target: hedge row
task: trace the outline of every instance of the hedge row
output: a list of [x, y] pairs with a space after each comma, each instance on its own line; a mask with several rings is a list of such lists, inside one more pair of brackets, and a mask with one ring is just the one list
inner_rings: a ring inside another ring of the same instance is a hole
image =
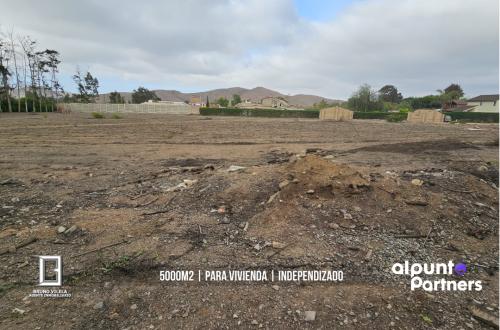
[[[52, 112], [53, 102], [50, 100], [42, 100], [40, 109], [40, 104], [38, 100], [35, 100], [35, 108], [33, 108], [33, 103], [32, 99], [21, 98], [19, 101], [21, 106], [21, 112], [26, 112], [26, 105], [27, 103], [28, 112], [41, 112], [45, 112], [46, 107], [48, 112]], [[5, 98], [0, 101], [0, 106], [1, 112], [8, 112], [8, 102]], [[11, 98], [11, 106], [12, 112], [18, 112], [18, 100], [15, 98]]]
[[476, 112], [446, 112], [445, 115], [450, 116], [452, 120], [467, 122], [482, 122], [499, 123], [499, 113]]
[[[229, 116], [263, 117], [300, 118], [319, 118], [319, 110], [287, 110], [265, 109], [250, 109], [228, 108], [200, 108], [200, 114], [210, 116], [210, 115]], [[452, 120], [467, 122], [488, 122], [499, 123], [499, 113], [462, 112], [451, 112], [444, 115], [450, 116]], [[387, 120], [393, 122], [399, 122], [407, 119], [407, 113], [375, 112], [354, 112], [353, 119], [376, 119]]]
[[[388, 112], [354, 112], [353, 117], [355, 119], [387, 119], [388, 116], [392, 114]], [[405, 118], [405, 120], [407, 115], [406, 113], [403, 114]]]
[[203, 115], [237, 116], [256, 117], [270, 117], [293, 118], [319, 118], [319, 110], [286, 110], [264, 109], [251, 109], [229, 108], [200, 108], [200, 114]]

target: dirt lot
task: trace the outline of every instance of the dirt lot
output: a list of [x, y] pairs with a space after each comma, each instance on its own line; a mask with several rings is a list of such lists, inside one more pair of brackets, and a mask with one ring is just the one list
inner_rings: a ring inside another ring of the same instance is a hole
[[[90, 115], [36, 114], [0, 114], [0, 329], [234, 329], [390, 329], [489, 329], [488, 317], [498, 318], [498, 125], [481, 124], [431, 125], [369, 121], [335, 122], [299, 119], [208, 118], [199, 116], [127, 115], [121, 119], [91, 119]], [[335, 283], [287, 282], [160, 282], [160, 270], [343, 270], [344, 281]], [[410, 277], [391, 273], [392, 264], [407, 261], [411, 263], [465, 262], [470, 270], [463, 277], [448, 275], [449, 280], [482, 280], [483, 291], [409, 291]], [[69, 298], [29, 297], [38, 284], [38, 255], [61, 255], [64, 262], [64, 288], [73, 295]]]

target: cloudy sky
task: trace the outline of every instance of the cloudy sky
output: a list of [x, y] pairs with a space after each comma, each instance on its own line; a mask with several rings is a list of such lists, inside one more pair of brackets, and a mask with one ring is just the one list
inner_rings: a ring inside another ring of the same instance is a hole
[[186, 92], [238, 86], [249, 88], [263, 86], [288, 94], [306, 93], [345, 99], [361, 84], [368, 83], [377, 89], [386, 84], [395, 84], [405, 96], [431, 94], [453, 82], [461, 84], [467, 95], [498, 93], [499, 61], [499, 0], [323, 0], [196, 0], [105, 1], [99, 0], [68, 1], [64, 0], [0, 0], [1, 16], [0, 24], [4, 31], [14, 28], [16, 34], [28, 34], [39, 41], [40, 47], [57, 49], [62, 55], [61, 79], [66, 90], [75, 90], [71, 78], [77, 65], [83, 70], [89, 70], [100, 79], [100, 92], [133, 90], [139, 85], [157, 89], [176, 89]]

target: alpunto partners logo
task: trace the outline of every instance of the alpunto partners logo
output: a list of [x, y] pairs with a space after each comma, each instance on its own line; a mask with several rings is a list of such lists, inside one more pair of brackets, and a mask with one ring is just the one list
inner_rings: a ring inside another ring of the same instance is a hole
[[452, 260], [447, 263], [416, 263], [410, 264], [410, 261], [405, 261], [404, 264], [396, 263], [392, 266], [392, 273], [399, 275], [406, 275], [411, 277], [410, 286], [411, 290], [422, 289], [425, 291], [482, 291], [482, 284], [480, 280], [460, 280], [443, 278], [436, 280], [425, 279], [423, 275], [437, 275], [450, 276], [454, 275], [459, 277], [464, 276], [467, 272], [467, 267], [465, 263], [459, 263], [455, 264]]

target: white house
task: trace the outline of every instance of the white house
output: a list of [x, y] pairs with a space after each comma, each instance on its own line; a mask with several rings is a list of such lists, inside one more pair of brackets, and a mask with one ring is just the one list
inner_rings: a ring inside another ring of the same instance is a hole
[[473, 108], [469, 111], [474, 112], [494, 112], [499, 113], [499, 94], [494, 94], [492, 95], [480, 95], [476, 97], [472, 98], [467, 101], [467, 106], [473, 106]]

